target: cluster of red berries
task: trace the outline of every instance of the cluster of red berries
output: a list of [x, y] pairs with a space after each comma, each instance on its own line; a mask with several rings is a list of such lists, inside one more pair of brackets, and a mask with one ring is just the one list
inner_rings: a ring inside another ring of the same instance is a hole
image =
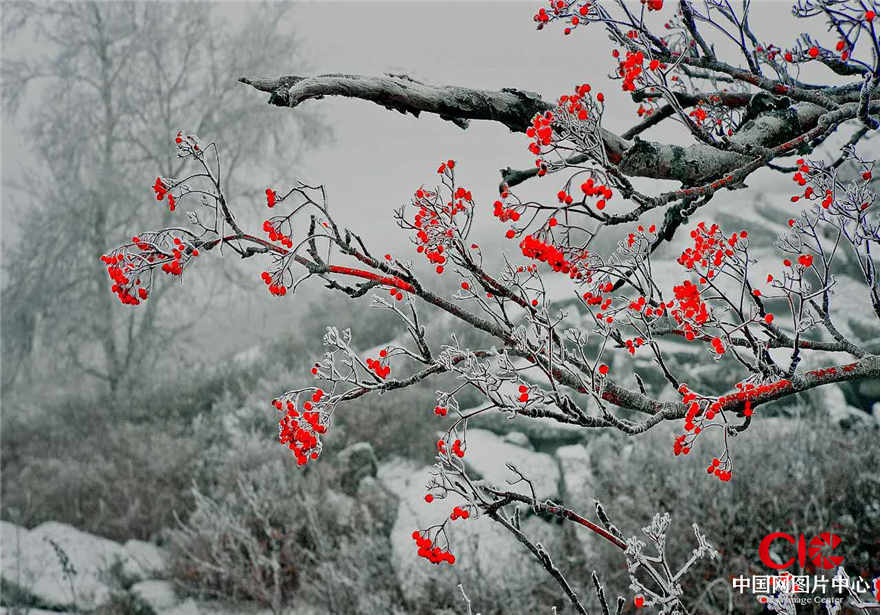
[[455, 166], [455, 160], [449, 160], [439, 165], [437, 172], [439, 174], [444, 174], [448, 171], [451, 173]]
[[175, 197], [170, 191], [170, 187], [163, 181], [161, 177], [157, 177], [155, 182], [152, 188], [156, 194], [156, 199], [160, 201], [164, 199], [167, 194], [169, 207], [169, 211], [174, 211], [176, 207]]
[[[725, 264], [726, 260], [734, 255], [734, 248], [749, 237], [746, 231], [731, 234], [726, 240], [716, 224], [707, 229], [702, 221], [690, 235], [694, 240], [694, 246], [686, 248], [677, 260], [685, 269], [697, 271], [704, 269], [699, 280], [700, 285], [705, 285], [708, 279], [712, 279]], [[690, 341], [696, 338], [696, 333], [692, 324], [703, 325], [708, 321], [711, 315], [707, 305], [702, 299], [700, 287], [687, 280], [681, 284], [674, 286], [673, 290], [678, 306], [669, 311], [684, 331], [685, 338]], [[721, 338], [715, 337], [710, 340], [714, 350], [719, 355], [726, 351]], [[671, 308], [676, 304], [671, 301], [666, 307]]]
[[[710, 421], [727, 406], [739, 403], [743, 406], [742, 414], [747, 417], [752, 416], [754, 411], [752, 407], [753, 401], [768, 396], [775, 396], [783, 393], [791, 388], [791, 382], [785, 379], [765, 384], [736, 383], [737, 392], [726, 395], [709, 402], [704, 411], [700, 403], [697, 399], [697, 395], [689, 390], [686, 384], [680, 384], [679, 391], [682, 395], [682, 402], [688, 405], [684, 427], [686, 433], [677, 437], [674, 443], [673, 450], [675, 455], [686, 454], [690, 453], [690, 444], [702, 430], [702, 420], [698, 421], [698, 417]], [[729, 461], [723, 462], [715, 458], [707, 469], [707, 473], [713, 474], [721, 480], [726, 482], [730, 480]]]
[[[682, 383], [679, 387], [678, 391], [682, 396], [682, 403], [687, 404], [688, 408], [685, 418], [684, 428], [686, 432], [675, 438], [673, 446], [673, 451], [675, 456], [690, 454], [691, 444], [702, 431], [702, 427], [694, 422], [702, 414], [702, 410], [696, 394], [690, 391], [686, 384]], [[709, 417], [707, 413], [705, 417], [708, 421]]]
[[464, 457], [465, 453], [464, 449], [461, 448], [462, 443], [460, 439], [455, 439], [452, 446], [452, 451], [457, 457], [462, 458]]
[[434, 545], [429, 538], [418, 531], [413, 531], [412, 536], [418, 547], [417, 554], [434, 564], [438, 564], [444, 562], [451, 564], [455, 564], [455, 556], [447, 550]]
[[[745, 240], [748, 236], [747, 230], [739, 233], [733, 233], [726, 241], [717, 224], [707, 229], [703, 221], [689, 234], [694, 241], [694, 245], [685, 249], [676, 261], [689, 270], [694, 270], [698, 267], [708, 268], [711, 266], [717, 268], [723, 266], [726, 258], [734, 256], [734, 249], [741, 240]], [[705, 278], [711, 278], [716, 274], [712, 269], [708, 269]]]
[[[622, 87], [623, 91], [635, 91], [636, 87], [636, 82], [641, 76], [644, 70], [644, 62], [645, 58], [642, 51], [627, 51], [624, 60], [619, 62], [618, 69], [618, 74], [622, 79]], [[648, 69], [655, 71], [662, 67], [665, 68], [658, 60], [654, 59], [649, 62]]]
[[277, 193], [273, 190], [271, 188], [267, 188], [265, 192], [267, 201], [267, 207], [272, 208], [276, 205]]
[[[590, 116], [590, 112], [594, 104], [589, 96], [591, 89], [591, 85], [586, 83], [576, 86], [573, 94], [568, 94], [560, 96], [557, 102], [558, 111], [565, 114], [580, 121], [586, 121]], [[595, 98], [600, 102], [604, 102], [604, 95], [600, 93]]]
[[[569, 18], [569, 25], [564, 30], [564, 34], [568, 35], [589, 16], [593, 2], [589, 1], [584, 2], [578, 6], [578, 1], [566, 0], [550, 0], [550, 12], [542, 7], [533, 15], [533, 19], [537, 24], [537, 28], [541, 29], [553, 19]], [[646, 5], [649, 11], [660, 11], [663, 6], [663, 0], [641, 0], [642, 5]]]
[[673, 449], [675, 455], [678, 456], [683, 454], [686, 455], [690, 452], [690, 448], [687, 444], [687, 434], [682, 434], [675, 439]]
[[392, 286], [389, 290], [389, 294], [395, 298], [395, 300], [400, 301], [403, 299], [403, 293], [396, 286]]
[[450, 516], [450, 520], [454, 521], [460, 518], [463, 519], [468, 519], [471, 513], [466, 509], [456, 506], [453, 510]]
[[[797, 261], [798, 265], [804, 268], [808, 268], [812, 265], [813, 259], [813, 255], [807, 255], [803, 254], [798, 256]], [[790, 259], [786, 258], [783, 261], [783, 265], [787, 267], [792, 267], [793, 263]]]
[[444, 406], [437, 405], [434, 409], [434, 413], [439, 416], [446, 416], [448, 412], [448, 408]]
[[[685, 431], [689, 432], [693, 431], [695, 435], [699, 435], [701, 428], [693, 421], [702, 414], [702, 409], [695, 393], [689, 391], [686, 385], [682, 385], [678, 390], [682, 395], [682, 403], [688, 404], [688, 410], [686, 414], [684, 427]], [[710, 416], [707, 412], [705, 419], [710, 420], [714, 417], [714, 413]]]
[[729, 482], [731, 478], [732, 474], [729, 470], [725, 470], [721, 468], [721, 461], [717, 458], [713, 458], [711, 465], [707, 467], [707, 474], [713, 474], [720, 480], [724, 482]]
[[725, 347], [721, 338], [717, 337], [713, 337], [711, 340], [711, 344], [716, 354], [721, 355], [725, 353]]
[[261, 274], [261, 278], [267, 286], [270, 293], [276, 296], [283, 296], [287, 294], [286, 286], [282, 283], [276, 283], [273, 281], [273, 277], [268, 271], [263, 271]]
[[289, 236], [284, 234], [280, 229], [280, 222], [274, 223], [270, 220], [265, 220], [262, 227], [267, 234], [270, 241], [276, 241], [280, 243], [285, 247], [289, 249], [293, 247], [292, 238]]
[[528, 147], [529, 151], [535, 155], [539, 155], [541, 151], [541, 146], [549, 146], [552, 142], [552, 138], [553, 134], [552, 125], [554, 118], [554, 114], [549, 110], [541, 114], [537, 114], [533, 117], [531, 126], [527, 129], [526, 134], [532, 141]]
[[693, 110], [689, 114], [695, 121], [699, 126], [707, 119], [708, 115], [707, 111], [698, 103]]
[[[452, 195], [452, 200], [437, 209], [436, 204], [430, 201], [438, 195], [420, 188], [416, 191], [413, 205], [420, 208], [415, 216], [412, 225], [416, 232], [417, 252], [425, 255], [426, 259], [435, 266], [436, 274], [443, 274], [447, 258], [444, 254], [445, 245], [454, 235], [455, 216], [460, 212], [466, 211], [474, 205], [471, 192], [462, 187], [458, 187]], [[439, 166], [438, 173], [449, 174], [455, 165], [455, 160], [449, 160]]]
[[646, 300], [644, 296], [639, 296], [637, 300], [631, 301], [629, 305], [629, 309], [640, 313], [646, 304]]
[[[559, 98], [557, 104], [557, 111], [563, 126], [571, 122], [563, 121], [568, 117], [572, 121], [587, 121], [590, 117], [595, 104], [589, 96], [592, 87], [588, 84], [583, 84], [576, 87], [573, 94], [564, 95]], [[555, 136], [553, 125], [557, 118], [553, 111], [548, 111], [533, 116], [531, 124], [527, 129], [526, 134], [531, 140], [528, 146], [529, 151], [536, 156], [541, 156], [542, 148], [553, 145]], [[543, 176], [547, 170], [547, 166], [540, 157], [534, 162], [539, 169], [538, 175]], [[604, 103], [604, 95], [600, 92], [594, 99], [600, 103]]]
[[538, 11], [533, 17], [534, 21], [539, 22], [539, 27], [549, 21], [550, 17], [542, 6]]
[[302, 412], [298, 411], [293, 401], [288, 399], [285, 405], [280, 399], [273, 400], [273, 405], [280, 411], [284, 411], [286, 406], [286, 414], [280, 421], [279, 440], [281, 444], [286, 444], [296, 457], [298, 465], [305, 465], [309, 459], [315, 460], [319, 457], [322, 446], [319, 435], [325, 433], [327, 428], [327, 414], [313, 409], [313, 404], [319, 404], [324, 396], [323, 390], [317, 388], [310, 400], [304, 403]]
[[[187, 246], [178, 238], [174, 238], [170, 255], [135, 236], [131, 241], [143, 254], [137, 256], [137, 264], [123, 252], [112, 255], [102, 255], [101, 260], [107, 267], [107, 274], [113, 282], [110, 290], [116, 294], [121, 302], [126, 305], [138, 305], [149, 297], [149, 291], [142, 286], [140, 276], [131, 281], [129, 274], [146, 261], [149, 268], [156, 266], [160, 261], [162, 271], [170, 275], [181, 275], [184, 265], [183, 260], [200, 255], [198, 249]], [[137, 287], [137, 294], [132, 293]]]
[[[110, 290], [117, 295], [121, 303], [128, 305], [137, 305], [148, 297], [148, 291], [143, 288], [138, 288], [140, 299], [131, 293], [130, 279], [124, 274], [124, 267], [120, 267], [119, 264], [125, 262], [123, 255], [113, 256], [102, 255], [101, 260], [108, 266], [107, 271], [108, 275], [113, 282]], [[139, 285], [141, 280], [137, 279], [135, 283]]]
[[637, 348], [641, 347], [645, 342], [643, 338], [639, 337], [632, 339], [625, 339], [625, 345], [627, 350], [631, 355], [635, 354]]
[[384, 349], [379, 352], [379, 359], [367, 358], [365, 360], [366, 365], [375, 375], [381, 379], [387, 378], [390, 372], [390, 366], [388, 365], [386, 360], [388, 355], [387, 350]]
[[[639, 296], [637, 300], [631, 301], [628, 307], [631, 311], [638, 313], [643, 313], [646, 317], [657, 316], [662, 316], [666, 309], [666, 305], [662, 303], [655, 307], [650, 306], [646, 301], [645, 297]], [[671, 307], [675, 304], [671, 301], [668, 305]]]
[[[185, 247], [180, 239], [175, 237], [173, 240], [174, 247], [172, 249], [172, 261], [163, 263], [161, 269], [166, 273], [173, 275], [181, 275], [182, 271], [181, 259], [185, 256]], [[193, 249], [190, 253], [194, 256], [198, 256], [198, 251]]]
[[598, 289], [601, 292], [595, 293], [588, 291], [583, 294], [583, 299], [588, 306], [599, 306], [598, 310], [602, 310], [595, 316], [600, 320], [604, 317], [603, 312], [611, 307], [613, 301], [613, 297], [606, 297], [600, 293], [603, 292], [610, 293], [614, 285], [609, 282], [604, 285], [600, 285]]
[[519, 220], [520, 214], [513, 208], [505, 208], [503, 202], [497, 199], [494, 203], [493, 215], [501, 221], [504, 222], [511, 221], [515, 222]]
[[[582, 6], [578, 7], [577, 14], [570, 16], [570, 27], [566, 27], [563, 34], [568, 35], [572, 32], [572, 28], [576, 28], [580, 24], [582, 19], [588, 16], [590, 12], [591, 2], [585, 2]], [[564, 7], [563, 3], [557, 0], [556, 7], [557, 12]]]
[[[671, 310], [671, 314], [679, 324], [683, 324], [686, 320], [691, 321], [699, 325], [703, 324], [710, 318], [710, 313], [705, 302], [703, 302], [699, 288], [691, 282], [687, 280], [680, 285], [673, 286], [673, 290], [678, 306]], [[693, 339], [693, 336], [685, 336], [689, 341]]]
[[[629, 233], [627, 239], [627, 246], [632, 247], [636, 243], [637, 239], [642, 238], [646, 238], [644, 227], [640, 224], [637, 228], [637, 233]], [[653, 234], [656, 230], [656, 226], [652, 224], [648, 229], [647, 234]]]
[[613, 195], [613, 191], [605, 185], [595, 183], [594, 179], [591, 177], [586, 180], [580, 187], [583, 193], [588, 197], [601, 196], [602, 198], [596, 202], [596, 208], [599, 210], [603, 210], [606, 205], [606, 200], [611, 199]]
[[647, 117], [652, 115], [655, 111], [655, 107], [645, 107], [644, 104], [640, 104], [637, 110], [638, 117]]
[[[806, 185], [809, 180], [804, 176], [805, 172], [809, 176], [812, 172], [811, 168], [806, 164], [804, 159], [797, 159], [798, 168], [792, 177], [793, 181], [802, 187]], [[805, 190], [803, 195], [795, 195], [791, 197], [791, 202], [796, 203], [802, 198], [809, 199], [817, 198], [813, 186], [808, 186]], [[832, 190], [827, 190], [822, 203], [823, 208], [828, 209], [833, 201]]]
[[194, 135], [188, 135], [184, 137], [182, 131], [178, 131], [174, 142], [178, 145], [178, 156], [185, 157], [190, 154], [198, 153], [200, 150], [198, 137]]
[[526, 235], [520, 243], [519, 246], [524, 256], [543, 262], [550, 266], [555, 271], [567, 274], [573, 279], [582, 277], [582, 275], [578, 270], [566, 257], [562, 250], [552, 244], [546, 243], [530, 235]]
[[[806, 185], [811, 179], [815, 179], [814, 170], [806, 163], [804, 159], [797, 160], [798, 167], [792, 178], [795, 183], [802, 187]], [[793, 195], [790, 200], [795, 203], [801, 199], [816, 200], [820, 198], [820, 194], [815, 191], [813, 186], [808, 186], [802, 195]], [[825, 209], [829, 209], [834, 201], [834, 194], [832, 188], [826, 188], [821, 195], [822, 200], [820, 205]], [[866, 168], [861, 175], [862, 180], [868, 182], [872, 179], [873, 175], [870, 168]], [[871, 204], [866, 202], [861, 205], [862, 210], [867, 209]], [[789, 221], [789, 226], [793, 226], [793, 222]]]

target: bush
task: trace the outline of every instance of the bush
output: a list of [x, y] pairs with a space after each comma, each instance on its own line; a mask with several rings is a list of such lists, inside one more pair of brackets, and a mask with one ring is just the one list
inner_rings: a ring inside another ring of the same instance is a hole
[[76, 440], [53, 432], [30, 441], [34, 444], [43, 443], [43, 450], [21, 449], [14, 460], [4, 461], [3, 486], [4, 517], [13, 509], [17, 513], [14, 521], [29, 527], [51, 520], [67, 523], [86, 531], [117, 540], [132, 538], [148, 539], [161, 528], [172, 523], [174, 510], [183, 510], [189, 505], [187, 490], [200, 473], [200, 443], [192, 437], [178, 433], [174, 429], [157, 430], [127, 423], [119, 423]]
[[[283, 449], [257, 437], [244, 439], [221, 463], [210, 496], [195, 486], [192, 491], [195, 504], [192, 514], [171, 533], [171, 569], [173, 578], [189, 593], [232, 601], [255, 601], [277, 613], [287, 606], [305, 601], [339, 612], [360, 612], [339, 606], [370, 597], [388, 604], [396, 600], [396, 587], [386, 565], [391, 555], [386, 532], [388, 524], [377, 501], [362, 501], [340, 493], [339, 480], [330, 462], [296, 472], [295, 463]], [[358, 587], [357, 593], [349, 595], [339, 587]]]
[[[875, 468], [880, 467], [880, 450], [876, 445], [876, 431], [845, 431], [818, 420], [793, 421], [758, 417], [750, 429], [737, 439], [732, 449], [736, 457], [736, 477], [727, 490], [719, 490], [714, 479], [706, 476], [705, 467], [692, 457], [706, 453], [698, 450], [685, 459], [674, 457], [670, 452], [672, 437], [662, 433], [621, 455], [625, 442], [608, 438], [591, 449], [591, 464], [598, 479], [594, 496], [605, 504], [612, 519], [628, 536], [640, 534], [640, 528], [650, 522], [650, 511], [670, 511], [673, 524], [666, 547], [671, 561], [676, 565], [686, 561], [695, 545], [690, 523], [696, 522], [721, 554], [720, 560], [699, 560], [691, 573], [693, 582], [686, 584], [688, 601], [696, 612], [727, 612], [728, 599], [733, 600], [734, 612], [753, 612], [757, 605], [751, 592], [733, 593], [730, 576], [770, 575], [771, 571], [759, 561], [758, 546], [765, 535], [776, 530], [810, 537], [829, 530], [843, 539], [835, 554], [843, 556], [848, 573], [869, 579], [880, 575], [880, 547], [875, 540], [880, 534], [880, 500]], [[621, 593], [629, 583], [620, 552], [603, 546], [601, 569], [618, 571], [610, 586]], [[808, 566], [803, 573], [791, 568], [792, 574], [823, 574]], [[576, 502], [580, 510], [589, 510], [592, 502]]]

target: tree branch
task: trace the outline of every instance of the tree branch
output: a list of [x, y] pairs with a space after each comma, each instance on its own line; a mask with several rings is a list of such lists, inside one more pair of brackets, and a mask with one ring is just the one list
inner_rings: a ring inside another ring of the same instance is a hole
[[367, 76], [343, 74], [326, 74], [312, 77], [287, 76], [276, 79], [250, 79], [242, 77], [239, 81], [262, 91], [271, 93], [269, 103], [279, 106], [295, 107], [307, 100], [320, 99], [326, 96], [342, 96], [370, 101], [392, 110], [419, 116], [421, 112], [433, 113], [466, 129], [470, 119], [490, 120], [502, 123], [513, 131], [524, 132], [534, 115], [549, 110], [552, 106], [535, 93], [509, 88], [498, 91], [482, 90], [453, 86], [441, 86], [426, 84], [404, 75]]
[[[368, 76], [339, 74], [329, 74], [311, 77], [287, 76], [275, 79], [241, 78], [241, 82], [271, 95], [268, 103], [293, 108], [307, 100], [333, 96], [342, 96], [370, 101], [390, 109], [419, 116], [421, 112], [433, 113], [464, 128], [470, 120], [487, 120], [499, 122], [514, 131], [525, 131], [535, 114], [556, 108], [536, 93], [510, 88], [496, 91], [426, 84], [403, 75]], [[630, 176], [677, 180], [687, 185], [697, 185], [744, 167], [752, 158], [730, 150], [724, 150], [702, 143], [684, 147], [670, 144], [638, 140], [632, 141], [600, 128], [601, 136], [609, 159], [624, 174]], [[779, 97], [775, 106], [747, 122], [730, 140], [735, 149], [752, 148], [771, 148], [812, 130], [827, 109], [813, 102], [802, 102], [790, 105], [790, 98]]]

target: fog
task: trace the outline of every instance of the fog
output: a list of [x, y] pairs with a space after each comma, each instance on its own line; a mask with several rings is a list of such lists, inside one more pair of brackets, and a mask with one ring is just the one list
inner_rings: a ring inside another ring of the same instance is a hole
[[[0, 174], [3, 340], [3, 550], [24, 534], [33, 552], [3, 557], [4, 606], [100, 613], [296, 612], [465, 612], [458, 582], [473, 599], [476, 613], [570, 612], [545, 569], [529, 562], [510, 537], [485, 529], [462, 530], [464, 567], [440, 571], [417, 559], [410, 534], [435, 512], [422, 502], [440, 424], [434, 413], [438, 388], [456, 385], [452, 376], [356, 401], [335, 419], [320, 460], [303, 470], [278, 442], [278, 414], [271, 402], [311, 378], [327, 324], [354, 330], [352, 346], [366, 356], [408, 335], [393, 315], [329, 290], [316, 276], [285, 297], [272, 296], [259, 276], [270, 264], [264, 253], [241, 260], [232, 249], [207, 251], [178, 278], [160, 276], [149, 300], [134, 308], [117, 302], [98, 257], [142, 232], [184, 224], [187, 205], [171, 213], [152, 188], [157, 177], [183, 172], [174, 155], [177, 130], [218, 144], [230, 207], [244, 227], [257, 234], [266, 215], [265, 189], [286, 191], [298, 181], [325, 187], [330, 211], [376, 254], [411, 260], [440, 296], [453, 296], [460, 283], [433, 274], [392, 216], [421, 187], [434, 187], [439, 163], [455, 159], [456, 181], [472, 191], [476, 205], [474, 228], [490, 271], [500, 270], [512, 244], [491, 212], [504, 168], [525, 169], [535, 164], [526, 137], [494, 122], [473, 121], [466, 130], [433, 115], [409, 116], [363, 101], [333, 96], [289, 109], [268, 105], [269, 96], [236, 80], [331, 73], [405, 75], [425, 82], [494, 90], [508, 87], [537, 92], [550, 101], [586, 81], [607, 97], [603, 126], [619, 134], [637, 122], [636, 106], [609, 76], [616, 68], [601, 28], [535, 31], [535, 2], [411, 2], [4, 4], [2, 151]], [[842, 526], [860, 573], [878, 573], [876, 484], [843, 472], [844, 465], [877, 468], [877, 386], [857, 383], [824, 387], [770, 407], [765, 428], [742, 444], [741, 458], [768, 461], [744, 464], [736, 493], [707, 485], [703, 461], [671, 458], [672, 426], [662, 426], [634, 445], [628, 437], [498, 416], [476, 418], [473, 439], [485, 447], [474, 468], [511, 454], [558, 498], [592, 516], [594, 496], [609, 505], [634, 536], [656, 510], [672, 510], [676, 540], [670, 551], [684, 559], [693, 547], [694, 519], [740, 560], [699, 570], [729, 590], [728, 576], [748, 573], [757, 539], [768, 529], [823, 531], [832, 522]], [[745, 189], [719, 192], [701, 218], [752, 226], [762, 264], [770, 259], [780, 211], [790, 205], [791, 180], [766, 167], [749, 176]], [[620, 554], [526, 511], [526, 524], [572, 568], [581, 593], [588, 593], [594, 567], [615, 595], [631, 595]], [[752, 2], [752, 26], [761, 40], [789, 46], [802, 31], [824, 35], [822, 21], [795, 22], [789, 1]], [[672, 360], [698, 385], [723, 385], [727, 368], [688, 348]], [[456, 331], [449, 315], [422, 304], [435, 353], [458, 332], [467, 343], [492, 345], [480, 331]], [[46, 541], [62, 543], [80, 563], [79, 592], [40, 577], [42, 565], [71, 581]], [[89, 576], [96, 553], [160, 562], [112, 570], [112, 584]], [[553, 202], [560, 183], [553, 175], [516, 187], [522, 200]], [[678, 237], [656, 253], [658, 283], [666, 284], [685, 239]], [[667, 122], [642, 137], [680, 143], [686, 133], [679, 123]], [[623, 237], [624, 227], [604, 228], [591, 248], [610, 252]], [[826, 419], [848, 450], [844, 461], [817, 434]], [[619, 357], [612, 365], [635, 391], [634, 371], [649, 366]], [[808, 64], [799, 77], [835, 84], [849, 81]], [[635, 179], [635, 187], [653, 194], [680, 187], [677, 182]], [[747, 510], [774, 502], [759, 528], [743, 523]], [[814, 153], [832, 157], [851, 131], [839, 131]], [[875, 339], [877, 329], [857, 323], [844, 331], [863, 340]], [[553, 301], [570, 301], [576, 291], [559, 283], [551, 291]], [[657, 398], [678, 398], [660, 377]], [[10, 576], [24, 568], [36, 574], [29, 584]], [[723, 613], [721, 591], [704, 612]], [[615, 198], [607, 213], [625, 211], [632, 205]], [[730, 47], [717, 32], [708, 35], [721, 51]], [[250, 548], [269, 559], [241, 561]], [[863, 142], [867, 154], [878, 153], [876, 138]], [[483, 400], [463, 394], [462, 410]], [[664, 220], [660, 210], [643, 218], [646, 224]], [[850, 297], [844, 303], [851, 315], [862, 308]], [[86, 586], [104, 598], [85, 600]], [[799, 492], [814, 489], [809, 505]], [[647, 494], [644, 476], [658, 486]]]

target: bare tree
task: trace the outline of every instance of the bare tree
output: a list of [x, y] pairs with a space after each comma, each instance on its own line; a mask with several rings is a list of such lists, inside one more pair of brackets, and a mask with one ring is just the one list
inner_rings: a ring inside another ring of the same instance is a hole
[[[288, 6], [264, 5], [236, 29], [215, 14], [216, 8], [206, 4], [98, 3], [78, 2], [43, 4], [21, 3], [8, 5], [3, 25], [11, 37], [3, 63], [3, 97], [11, 113], [26, 100], [29, 137], [41, 165], [8, 189], [7, 202], [21, 205], [19, 241], [4, 253], [4, 384], [10, 384], [36, 340], [43, 340], [41, 351], [57, 377], [59, 367], [73, 367], [104, 382], [113, 393], [146, 362], [177, 352], [171, 342], [179, 340], [201, 310], [181, 310], [179, 301], [165, 301], [163, 290], [155, 294], [156, 304], [138, 313], [119, 311], [101, 290], [105, 284], [92, 265], [101, 256], [104, 240], [143, 220], [170, 222], [172, 213], [135, 207], [146, 191], [140, 179], [146, 171], [174, 175], [181, 167], [165, 146], [168, 135], [178, 131], [178, 121], [221, 136], [228, 146], [222, 180], [225, 189], [239, 195], [242, 189], [237, 179], [256, 154], [292, 161], [300, 145], [314, 142], [325, 130], [314, 116], [305, 115], [281, 128], [268, 112], [254, 113], [239, 85], [228, 76], [231, 68], [248, 71], [295, 57], [298, 37], [280, 30]], [[41, 44], [41, 48], [13, 47], [16, 34]], [[37, 92], [45, 103], [34, 109], [27, 94]]]
[[[515, 88], [496, 91], [432, 85], [398, 75], [375, 77], [342, 74], [241, 79], [269, 96], [270, 104], [293, 109], [308, 100], [335, 95], [367, 100], [401, 112], [432, 113], [465, 128], [472, 119], [494, 121], [526, 134], [535, 168], [503, 171], [498, 201], [482, 209], [456, 180], [457, 160], [440, 163], [435, 188], [420, 187], [393, 215], [398, 227], [410, 235], [416, 255], [375, 253], [354, 230], [344, 227], [321, 187], [302, 184], [264, 191], [270, 215], [258, 232], [241, 225], [218, 179], [220, 160], [215, 143], [204, 144], [192, 133], [177, 136], [177, 155], [194, 165], [181, 177], [160, 177], [153, 186], [159, 198], [197, 204], [196, 224], [146, 232], [103, 256], [114, 291], [124, 304], [140, 305], [156, 292], [159, 275], [177, 276], [221, 246], [243, 257], [264, 255], [269, 263], [261, 277], [272, 294], [283, 297], [313, 277], [352, 299], [379, 290], [372, 301], [397, 315], [410, 335], [365, 357], [353, 347], [351, 331], [329, 327], [312, 372], [318, 382], [287, 391], [272, 401], [281, 414], [280, 439], [302, 466], [319, 457], [335, 410], [353, 399], [415, 385], [440, 374], [455, 375], [458, 385], [439, 392], [433, 412], [447, 422], [425, 498], [457, 504], [433, 526], [412, 532], [419, 554], [434, 564], [455, 562], [451, 541], [459, 521], [482, 515], [502, 525], [544, 566], [579, 613], [587, 612], [580, 596], [546, 549], [522, 532], [520, 506], [573, 523], [620, 549], [627, 562], [636, 606], [651, 606], [661, 613], [685, 613], [681, 576], [697, 559], [717, 555], [697, 526], [691, 559], [673, 566], [664, 553], [669, 516], [657, 515], [643, 531], [654, 554], [639, 537], [626, 538], [597, 504], [597, 523], [556, 502], [540, 499], [526, 469], [508, 464], [510, 484], [498, 485], [471, 476], [466, 464], [469, 419], [488, 412], [638, 435], [670, 420], [682, 427], [670, 446], [675, 455], [687, 455], [699, 438], [716, 448], [706, 473], [726, 484], [734, 476], [732, 440], [752, 428], [759, 407], [817, 387], [880, 376], [880, 355], [839, 327], [840, 310], [834, 293], [841, 267], [857, 273], [864, 319], [880, 319], [880, 286], [877, 279], [880, 232], [872, 180], [874, 161], [858, 152], [857, 144], [878, 128], [880, 47], [875, 29], [876, 4], [837, 0], [798, 1], [795, 18], [825, 18], [833, 34], [827, 46], [805, 34], [795, 42], [763, 43], [752, 30], [748, 1], [739, 10], [722, 1], [665, 3], [648, 0], [635, 10], [627, 3], [556, 0], [533, 16], [539, 27], [559, 21], [569, 33], [587, 26], [603, 28], [611, 40], [616, 80], [639, 107], [640, 122], [619, 136], [603, 127], [604, 94], [585, 83], [552, 101]], [[780, 221], [773, 262], [757, 261], [751, 232], [702, 221], [692, 226], [679, 259], [681, 282], [669, 288], [656, 274], [656, 252], [697, 212], [711, 216], [709, 205], [719, 190], [740, 189], [752, 172], [773, 165], [796, 183], [791, 217]], [[688, 342], [727, 378], [720, 390], [693, 390], [668, 358], [671, 342]], [[505, 225], [505, 235], [519, 251], [495, 272], [473, 233], [475, 217], [490, 212]], [[462, 330], [479, 330], [492, 341], [480, 347], [466, 345], [455, 331], [437, 345], [418, 308], [433, 305]], [[639, 374], [611, 368], [617, 357], [648, 356], [663, 385], [650, 392]], [[522, 181], [556, 176], [551, 202], [520, 200], [514, 189]], [[554, 275], [568, 280], [578, 314], [564, 313], [546, 285]], [[842, 85], [804, 82], [798, 72], [806, 63], [820, 63], [845, 80]], [[838, 156], [827, 161], [809, 154], [838, 130], [852, 134]], [[680, 123], [680, 143], [646, 141], [638, 135], [663, 122]], [[619, 227], [619, 247], [610, 254], [593, 253], [590, 241]], [[661, 193], [638, 188], [634, 178], [677, 180], [682, 187]], [[451, 296], [431, 290], [437, 275], [455, 277], [459, 289]], [[649, 27], [651, 13], [660, 11], [668, 21], [660, 34]], [[477, 407], [464, 409], [457, 400], [466, 391], [482, 399]], [[593, 581], [603, 613], [611, 612], [597, 575]], [[642, 223], [642, 218], [655, 210], [665, 212], [661, 224]], [[805, 357], [813, 357], [820, 367], [805, 368]], [[868, 609], [857, 595], [851, 604]]]

